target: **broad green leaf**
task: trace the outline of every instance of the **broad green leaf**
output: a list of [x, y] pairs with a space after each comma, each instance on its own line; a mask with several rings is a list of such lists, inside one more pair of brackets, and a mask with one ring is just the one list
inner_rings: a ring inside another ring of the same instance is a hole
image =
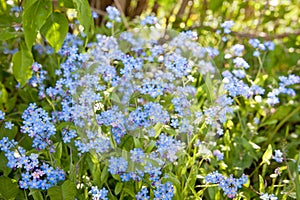
[[48, 196], [49, 196], [51, 200], [62, 200], [62, 192], [61, 187], [57, 186], [54, 186], [48, 189]]
[[75, 184], [71, 181], [68, 180], [64, 182], [62, 186], [55, 186], [48, 189], [48, 196], [49, 196], [51, 200], [73, 200], [75, 198], [76, 194], [76, 188]]
[[270, 160], [272, 157], [272, 148], [271, 144], [269, 144], [267, 149], [263, 155], [262, 159], [262, 163], [266, 163], [268, 166], [270, 164]]
[[42, 28], [41, 27], [41, 32], [45, 37], [49, 43], [54, 49], [57, 52], [59, 50], [63, 43], [68, 31], [68, 22], [65, 15], [61, 13], [55, 12], [54, 11], [48, 18], [46, 22]]
[[14, 139], [18, 131], [18, 127], [17, 126], [13, 126], [11, 130], [4, 128], [4, 127], [3, 125], [0, 129], [0, 138], [5, 137], [9, 137], [7, 138], [11, 140]]
[[102, 171], [101, 174], [101, 182], [106, 182], [108, 178], [109, 174], [108, 173], [108, 168], [109, 167], [105, 166]]
[[73, 0], [58, 0], [58, 3], [60, 7], [70, 8], [74, 8], [74, 5]]
[[116, 103], [121, 104], [121, 101], [118, 95], [117, 95], [114, 91], [111, 95], [110, 99]]
[[55, 148], [55, 150], [54, 155], [57, 161], [60, 162], [60, 160], [62, 156], [62, 142], [61, 142], [54, 144]]
[[51, 0], [37, 0], [33, 1], [26, 1], [24, 8], [22, 19], [23, 19], [23, 25], [25, 37], [25, 41], [28, 48], [30, 50], [37, 36], [37, 34], [40, 29], [44, 24], [51, 13], [52, 11], [52, 4]]
[[222, 8], [223, 0], [211, 0], [210, 2], [209, 0], [208, 8], [212, 10], [214, 12]]
[[76, 186], [74, 182], [68, 180], [64, 182], [62, 186], [63, 198], [63, 200], [74, 200], [74, 198], [76, 195]]
[[5, 175], [3, 176], [8, 176], [8, 174], [13, 170], [7, 166], [7, 163], [8, 161], [5, 155], [4, 155], [5, 153], [4, 152], [0, 152], [0, 161], [1, 159], [0, 166], [0, 172], [1, 172]]
[[20, 34], [16, 32], [10, 30], [10, 28], [5, 28], [1, 30], [0, 31], [0, 41], [5, 41], [16, 37]]
[[87, 36], [88, 35], [93, 33], [94, 25], [94, 24], [90, 7], [88, 0], [73, 0], [74, 4], [75, 4], [75, 8], [77, 12], [77, 17], [80, 23], [84, 28], [84, 32]]
[[13, 63], [13, 73], [17, 81], [20, 82], [21, 86], [23, 86], [25, 85], [27, 80], [31, 77], [31, 64], [32, 66], [34, 59], [33, 61], [32, 54], [25, 48], [23, 48], [23, 50], [21, 46], [21, 51], [18, 52], [14, 54], [12, 59]]
[[135, 193], [133, 192], [134, 190], [132, 186], [133, 185], [125, 185], [125, 187], [123, 189], [124, 192], [134, 198], [135, 198]]
[[117, 196], [121, 191], [123, 187], [123, 183], [119, 182], [118, 182], [115, 187], [115, 190], [114, 191]]
[[5, 0], [0, 0], [0, 14], [4, 13], [7, 9], [7, 5]]
[[32, 189], [30, 189], [29, 197], [30, 196], [32, 196], [34, 200], [43, 200], [44, 199], [42, 194], [40, 190]]
[[0, 179], [0, 196], [4, 197], [6, 199], [15, 199], [19, 191], [19, 189], [18, 185], [16, 181], [4, 176], [1, 176]]
[[16, 95], [12, 97], [8, 99], [8, 100], [5, 105], [6, 107], [6, 111], [9, 113], [10, 112], [16, 107], [17, 95]]

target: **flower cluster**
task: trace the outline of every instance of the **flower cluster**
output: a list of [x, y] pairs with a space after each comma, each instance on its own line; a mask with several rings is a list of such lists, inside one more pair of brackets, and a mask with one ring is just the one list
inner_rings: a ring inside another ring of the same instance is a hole
[[[7, 137], [3, 137], [0, 141], [0, 150], [4, 152], [5, 156], [8, 160], [7, 167], [15, 169], [17, 168], [22, 170], [21, 178], [19, 182], [20, 188], [27, 189], [29, 188], [34, 189], [39, 189], [44, 190], [48, 189], [52, 186], [57, 184], [59, 181], [63, 181], [65, 178], [65, 172], [57, 167], [56, 169], [45, 163], [41, 163], [38, 159], [38, 155], [33, 153], [26, 157], [26, 151], [21, 147], [17, 147], [17, 143], [13, 140], [9, 140]], [[16, 151], [13, 150], [16, 149]]]
[[41, 108], [38, 108], [35, 103], [31, 103], [28, 108], [24, 111], [22, 117], [23, 121], [23, 125], [21, 128], [21, 132], [23, 133], [27, 133], [29, 137], [33, 138], [33, 142], [32, 146], [39, 150], [45, 149], [46, 147], [51, 145], [51, 143], [50, 136], [54, 135], [56, 133], [56, 129], [54, 125], [51, 121], [51, 119], [48, 115], [46, 111]]
[[158, 19], [154, 16], [146, 16], [142, 21], [141, 19], [140, 23], [142, 26], [149, 25], [153, 25], [157, 23], [158, 21]]
[[33, 87], [38, 87], [39, 91], [39, 97], [42, 98], [40, 99], [45, 98], [45, 85], [43, 83], [46, 78], [47, 74], [47, 71], [42, 69], [42, 65], [39, 65], [41, 64], [34, 62], [31, 67], [32, 69], [32, 75], [30, 79], [29, 80], [29, 84]]
[[[217, 30], [217, 34], [220, 34], [222, 32], [226, 35], [230, 34], [231, 33], [231, 29], [234, 25], [234, 22], [232, 21], [226, 21], [222, 23], [221, 26], [222, 30]], [[225, 42], [229, 39], [225, 36], [222, 36], [222, 41]]]
[[250, 40], [249, 38], [249, 43], [252, 47], [256, 49], [253, 53], [253, 56], [258, 57], [260, 56], [260, 51], [264, 51], [268, 50], [270, 51], [274, 50], [275, 46], [275, 44], [273, 42], [269, 41], [265, 41], [264, 43], [260, 43], [260, 41], [259, 40], [255, 38], [251, 38]]
[[270, 195], [267, 193], [262, 193], [260, 197], [260, 199], [265, 200], [278, 200], [278, 199], [274, 194], [270, 194]]
[[292, 88], [288, 88], [286, 87], [295, 84], [299, 84], [300, 82], [300, 77], [293, 74], [290, 74], [288, 77], [282, 76], [279, 77], [280, 82], [279, 83], [279, 88], [276, 88], [267, 94], [268, 98], [267, 101], [268, 104], [273, 105], [278, 104], [280, 101], [278, 95], [281, 94], [286, 94], [290, 96], [295, 96], [296, 94], [296, 93]]
[[242, 185], [248, 182], [248, 178], [247, 176], [243, 174], [240, 178], [235, 178], [231, 175], [227, 178], [223, 176], [223, 175], [216, 171], [207, 175], [205, 178], [206, 182], [209, 183], [218, 184], [219, 187], [223, 190], [225, 195], [226, 195], [230, 198], [234, 198], [237, 194], [238, 189], [242, 188]]
[[279, 150], [275, 150], [275, 155], [273, 157], [274, 160], [279, 163], [283, 162], [283, 153]]
[[108, 190], [104, 188], [103, 188], [99, 190], [100, 189], [96, 186], [92, 186], [90, 192], [89, 190], [89, 194], [93, 195], [92, 196], [92, 199], [95, 200], [108, 200], [107, 196], [108, 192]]
[[113, 25], [113, 23], [111, 23], [114, 22], [121, 22], [120, 13], [117, 8], [110, 6], [109, 5], [106, 9], [106, 11], [108, 15], [109, 20], [113, 21], [108, 23], [107, 21], [106, 26], [107, 28], [111, 28]]
[[218, 150], [214, 150], [213, 153], [214, 157], [215, 155], [218, 161], [225, 159], [224, 158], [224, 153], [222, 153], [222, 152]]

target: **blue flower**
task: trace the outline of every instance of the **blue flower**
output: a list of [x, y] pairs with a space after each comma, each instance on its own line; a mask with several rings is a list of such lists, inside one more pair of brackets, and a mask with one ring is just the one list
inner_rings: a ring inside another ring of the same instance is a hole
[[140, 23], [142, 26], [149, 25], [155, 25], [158, 21], [156, 17], [154, 16], [146, 16], [145, 19], [141, 20]]
[[233, 28], [234, 22], [232, 21], [226, 21], [222, 23], [221, 26], [224, 30], [225, 35], [226, 34], [229, 34], [231, 31], [232, 26]]
[[264, 46], [269, 50], [274, 50], [275, 46], [275, 44], [271, 41], [266, 41], [265, 43], [264, 41]]
[[171, 162], [174, 162], [176, 159], [177, 161], [177, 154], [181, 151], [183, 147], [183, 143], [180, 143], [182, 142], [176, 140], [170, 136], [166, 136], [164, 133], [160, 134], [159, 139], [157, 142], [157, 151], [162, 159], [165, 159]]
[[56, 129], [54, 125], [48, 115], [46, 111], [41, 108], [38, 108], [35, 103], [33, 103], [29, 105], [29, 106], [23, 113], [22, 117], [23, 121], [23, 126], [21, 126], [21, 132], [23, 133], [27, 133], [29, 137], [33, 138], [33, 142], [32, 146], [39, 150], [44, 149], [51, 144], [50, 136], [54, 135], [56, 131]]
[[121, 174], [121, 173], [126, 171], [128, 166], [128, 162], [123, 158], [121, 157], [119, 158], [115, 157], [111, 157], [109, 160], [109, 166], [108, 171], [112, 174]]
[[241, 178], [233, 178], [232, 174], [231, 176], [227, 178], [223, 176], [223, 175], [216, 171], [215, 172], [208, 174], [205, 178], [206, 182], [209, 183], [218, 184], [219, 187], [223, 190], [225, 195], [227, 195], [228, 198], [234, 198], [237, 194], [239, 188], [242, 188], [242, 185], [248, 182], [248, 178], [247, 176], [243, 174]]
[[65, 129], [62, 131], [63, 138], [63, 142], [66, 143], [70, 143], [70, 140], [78, 136], [77, 135], [77, 134], [75, 130], [69, 130], [69, 131]]
[[156, 187], [154, 191], [153, 190], [154, 194], [154, 200], [162, 200], [160, 199], [168, 200], [172, 200], [172, 199], [174, 195], [174, 186], [169, 182], [167, 182], [163, 184], [159, 181], [154, 185]]
[[5, 114], [1, 109], [0, 111], [0, 120], [4, 120], [5, 116]]
[[216, 156], [218, 161], [225, 159], [224, 158], [224, 153], [223, 153], [218, 150], [214, 150], [213, 153], [214, 156]]
[[283, 162], [283, 153], [279, 150], [275, 150], [275, 155], [273, 157], [274, 160], [279, 163]]
[[265, 200], [278, 200], [278, 199], [274, 194], [270, 194], [270, 195], [267, 193], [263, 193], [260, 195], [260, 199]]
[[236, 45], [232, 46], [230, 50], [233, 52], [235, 56], [241, 56], [245, 48], [244, 45], [238, 44], [234, 44]]
[[110, 6], [109, 5], [106, 9], [106, 11], [108, 14], [108, 18], [113, 21], [120, 22], [121, 22], [120, 13], [117, 8]]
[[144, 157], [145, 159], [145, 155], [142, 149], [138, 148], [134, 148], [133, 150], [130, 150], [131, 156], [132, 157], [130, 157], [133, 162], [142, 162], [143, 160]]
[[149, 195], [148, 194], [148, 189], [145, 187], [143, 188], [137, 193], [135, 197], [136, 197], [136, 200], [146, 200], [150, 199]]
[[257, 48], [260, 43], [261, 42], [257, 39], [251, 39], [253, 38], [249, 39], [249, 43], [252, 47]]
[[92, 199], [95, 200], [108, 200], [107, 196], [108, 194], [108, 190], [105, 188], [103, 188], [99, 190], [97, 186], [92, 186], [90, 192], [89, 190], [89, 194], [93, 195], [92, 196]]
[[5, 127], [6, 129], [10, 129], [11, 130], [14, 125], [13, 123], [9, 121], [10, 122], [5, 122]]
[[234, 59], [233, 62], [235, 65], [235, 67], [241, 67], [245, 69], [248, 69], [250, 67], [248, 63], [242, 58], [240, 57], [238, 57]]

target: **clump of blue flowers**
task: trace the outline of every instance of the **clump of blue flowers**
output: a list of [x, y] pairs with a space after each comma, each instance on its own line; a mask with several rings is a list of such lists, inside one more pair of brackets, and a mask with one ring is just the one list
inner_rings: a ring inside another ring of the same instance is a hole
[[235, 198], [238, 192], [238, 189], [242, 188], [243, 184], [246, 184], [248, 180], [248, 178], [247, 176], [243, 174], [240, 178], [234, 178], [233, 175], [230, 175], [230, 177], [225, 177], [217, 171], [207, 175], [205, 178], [206, 182], [209, 183], [218, 184], [219, 188], [220, 188], [223, 190], [224, 194], [228, 196], [230, 198]]

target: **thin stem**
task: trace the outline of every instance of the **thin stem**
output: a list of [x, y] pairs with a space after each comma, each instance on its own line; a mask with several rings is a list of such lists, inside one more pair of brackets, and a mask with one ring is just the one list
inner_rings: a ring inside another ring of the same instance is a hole
[[258, 167], [255, 168], [253, 172], [248, 176], [251, 177], [253, 176], [256, 171], [257, 173], [257, 170], [261, 167], [264, 162], [261, 162]]
[[26, 190], [24, 188], [25, 199], [28, 200]]
[[263, 63], [261, 58], [259, 57], [261, 56], [258, 57], [259, 67], [255, 80], [257, 80], [259, 76], [260, 75], [263, 68]]
[[51, 100], [47, 97], [46, 98], [47, 102], [49, 103], [53, 110], [54, 111], [56, 111], [55, 107]]
[[269, 134], [268, 140], [267, 140], [265, 144], [270, 144], [270, 143], [275, 135], [284, 124], [285, 122], [293, 116], [300, 111], [300, 106], [299, 106], [296, 108], [282, 120], [281, 121], [276, 127], [273, 132], [274, 133]]

